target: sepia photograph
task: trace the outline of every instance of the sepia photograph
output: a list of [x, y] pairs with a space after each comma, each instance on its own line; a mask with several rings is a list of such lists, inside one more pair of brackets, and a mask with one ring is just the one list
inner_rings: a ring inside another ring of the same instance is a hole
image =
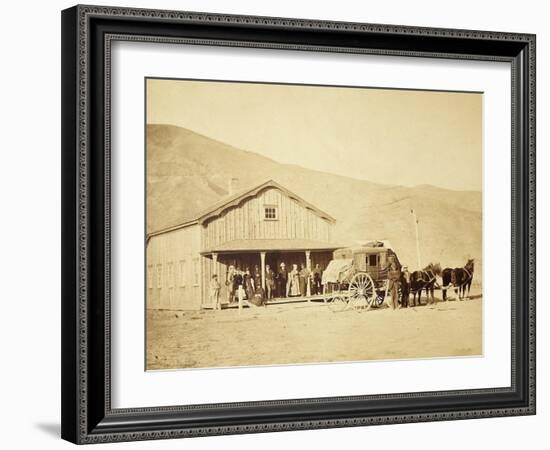
[[475, 357], [483, 356], [483, 92], [470, 92], [181, 79], [145, 78], [146, 188], [145, 246], [146, 370], [218, 368], [298, 364], [319, 364], [429, 358]]

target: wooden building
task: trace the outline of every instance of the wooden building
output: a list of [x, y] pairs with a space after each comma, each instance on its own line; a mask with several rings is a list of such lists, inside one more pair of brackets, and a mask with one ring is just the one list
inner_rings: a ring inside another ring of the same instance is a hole
[[267, 263], [276, 272], [282, 261], [290, 269], [292, 264], [306, 264], [309, 269], [318, 263], [324, 268], [332, 258], [332, 252], [337, 248], [332, 241], [332, 230], [335, 220], [329, 215], [277, 183], [271, 180], [223, 199], [192, 219], [179, 225], [152, 233], [147, 238], [147, 307], [153, 309], [166, 309], [187, 310], [210, 308], [208, 287], [212, 274], [217, 274], [222, 288], [220, 295], [223, 303], [227, 298], [225, 283], [228, 267], [232, 265], [243, 270], [250, 267], [251, 273], [257, 265], [261, 269], [262, 281], [265, 288], [265, 267]]

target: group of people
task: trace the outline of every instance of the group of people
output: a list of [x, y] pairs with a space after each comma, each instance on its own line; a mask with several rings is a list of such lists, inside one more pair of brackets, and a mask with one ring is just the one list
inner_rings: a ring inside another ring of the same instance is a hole
[[319, 264], [316, 264], [314, 268], [310, 271], [305, 264], [292, 264], [292, 269], [288, 271], [284, 262], [281, 262], [277, 274], [268, 266], [266, 266], [266, 274], [267, 298], [279, 297], [279, 298], [315, 295], [322, 293], [322, 270]]
[[[318, 263], [311, 271], [303, 264], [293, 264], [290, 272], [286, 267], [285, 263], [281, 262], [276, 272], [270, 265], [265, 265], [265, 290], [262, 284], [262, 277], [261, 270], [257, 264], [251, 272], [249, 268], [242, 270], [238, 266], [230, 265], [227, 271], [225, 283], [227, 290], [227, 303], [232, 303], [245, 300], [259, 306], [264, 304], [266, 300], [276, 298], [295, 297], [322, 294], [322, 269]], [[215, 309], [221, 309], [220, 296], [221, 287], [217, 274], [213, 274], [210, 283], [210, 291], [211, 303]]]
[[[227, 288], [227, 300], [229, 304], [245, 300], [257, 306], [264, 305], [266, 300], [270, 300], [274, 298], [301, 297], [323, 294], [322, 277], [323, 271], [318, 263], [310, 271], [305, 264], [292, 264], [291, 270], [287, 270], [285, 262], [281, 262], [276, 273], [270, 265], [265, 265], [265, 290], [263, 286], [261, 269], [256, 265], [252, 273], [249, 268], [242, 270], [237, 266], [231, 265], [227, 269], [225, 284]], [[392, 309], [396, 309], [409, 306], [409, 295], [411, 280], [411, 275], [406, 266], [401, 266], [394, 255], [389, 255], [386, 268], [388, 280], [387, 291], [389, 298], [389, 305]], [[211, 303], [215, 309], [221, 309], [220, 294], [221, 286], [215, 273], [210, 280], [210, 293]], [[412, 306], [415, 306], [414, 299]]]

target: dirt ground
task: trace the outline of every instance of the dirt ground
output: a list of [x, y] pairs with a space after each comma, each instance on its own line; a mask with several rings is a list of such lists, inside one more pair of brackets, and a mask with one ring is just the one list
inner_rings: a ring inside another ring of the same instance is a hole
[[323, 303], [298, 303], [239, 310], [233, 309], [218, 311], [148, 311], [147, 324], [147, 369], [162, 369], [270, 365], [391, 359], [400, 359], [482, 355], [482, 297], [472, 292], [471, 300], [439, 302], [433, 305], [397, 310], [382, 308], [359, 312], [352, 310], [334, 313]]

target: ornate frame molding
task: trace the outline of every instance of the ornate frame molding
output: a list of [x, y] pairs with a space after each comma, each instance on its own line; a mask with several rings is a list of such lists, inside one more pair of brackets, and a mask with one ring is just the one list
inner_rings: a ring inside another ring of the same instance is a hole
[[[261, 432], [522, 415], [535, 414], [535, 51], [535, 35], [523, 34], [280, 18], [226, 15], [95, 6], [77, 6], [63, 12], [63, 240], [63, 368], [63, 389], [62, 433], [64, 438], [77, 443], [90, 443]], [[116, 40], [226, 46], [421, 57], [504, 61], [512, 63], [512, 151], [513, 157], [512, 260], [512, 385], [508, 388], [350, 397], [340, 397], [226, 404], [112, 410], [110, 399], [110, 87], [111, 43]], [[210, 410], [248, 407], [287, 409], [359, 400], [369, 402], [396, 400], [408, 402], [413, 412], [379, 414], [373, 411], [355, 416], [350, 412], [347, 417], [323, 417], [303, 419], [298, 415], [291, 420], [256, 421], [249, 419], [235, 423], [204, 424]], [[484, 407], [414, 410], [415, 402], [426, 398], [462, 398], [473, 402], [478, 397], [514, 394], [518, 398], [503, 408], [488, 404]], [[152, 23], [159, 23], [171, 29], [193, 27], [200, 36], [154, 35], [123, 30], [128, 22], [144, 29]], [[330, 34], [345, 42], [350, 34], [375, 41], [373, 46], [331, 45]], [[191, 411], [201, 411], [202, 422], [184, 421], [170, 427], [168, 420]], [[324, 42], [307, 42], [311, 29], [328, 33]], [[96, 116], [89, 112], [97, 109], [98, 94], [104, 122], [97, 131]], [[297, 38], [300, 42], [273, 42], [256, 35], [263, 31], [280, 40]], [[230, 32], [236, 27], [255, 39], [235, 39]], [[89, 353], [96, 350], [102, 344], [103, 366]], [[441, 51], [441, 38], [451, 43], [452, 52]], [[104, 150], [99, 162], [93, 150], [99, 142]], [[103, 92], [98, 92], [98, 76], [104, 69]], [[103, 290], [98, 294], [96, 281], [102, 275]], [[101, 386], [101, 402], [92, 401], [90, 395], [97, 395]], [[103, 297], [103, 304], [92, 301]], [[101, 239], [93, 238], [101, 230]], [[105, 380], [96, 380], [102, 374]]]

